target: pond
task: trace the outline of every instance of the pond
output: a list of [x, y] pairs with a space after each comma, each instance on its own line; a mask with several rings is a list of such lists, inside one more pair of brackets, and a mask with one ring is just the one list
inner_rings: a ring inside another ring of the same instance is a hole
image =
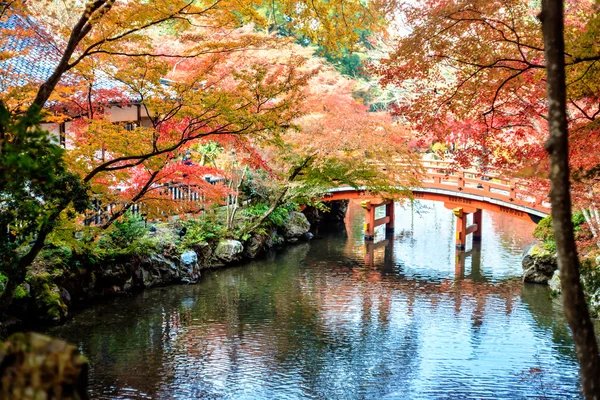
[[49, 333], [77, 344], [90, 361], [90, 391], [93, 399], [465, 399], [581, 398], [573, 344], [559, 302], [550, 298], [547, 287], [520, 283], [522, 250], [532, 242], [533, 224], [484, 211], [482, 243], [468, 243], [466, 253], [457, 253], [454, 247], [454, 215], [441, 204], [421, 200], [412, 207], [396, 205], [396, 231], [386, 239], [380, 231], [375, 244], [365, 245], [362, 235], [363, 211], [358, 204], [350, 203], [345, 230], [319, 234], [312, 241], [294, 245], [243, 266], [208, 272], [200, 284], [150, 289], [139, 294], [108, 299], [81, 312], [66, 324], [51, 329]]

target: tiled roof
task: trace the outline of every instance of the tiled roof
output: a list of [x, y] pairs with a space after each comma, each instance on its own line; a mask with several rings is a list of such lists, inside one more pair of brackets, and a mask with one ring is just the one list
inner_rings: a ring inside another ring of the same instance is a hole
[[[5, 91], [11, 88], [23, 86], [31, 83], [40, 85], [50, 77], [60, 60], [62, 52], [52, 44], [37, 37], [35, 33], [27, 37], [17, 37], [9, 34], [5, 36], [6, 42], [0, 44], [5, 46], [0, 51], [6, 51], [13, 53], [11, 57], [0, 62], [0, 90]], [[0, 30], [10, 32], [20, 28], [31, 32], [35, 32], [34, 28], [39, 29], [35, 21], [16, 16], [12, 16], [0, 21]], [[101, 71], [97, 71], [94, 86], [95, 90], [126, 89], [122, 83], [109, 77]]]
[[[5, 37], [6, 41], [0, 51], [9, 51], [15, 55], [1, 62], [0, 63], [1, 78], [0, 79], [0, 89], [3, 91], [11, 87], [22, 86], [28, 83], [42, 83], [51, 75], [59, 61], [59, 56], [58, 51], [49, 44], [36, 39], [35, 36], [21, 38], [17, 38], [9, 34]], [[12, 16], [4, 20], [0, 20], [0, 30], [13, 31], [17, 29], [28, 29], [30, 22], [16, 16]]]

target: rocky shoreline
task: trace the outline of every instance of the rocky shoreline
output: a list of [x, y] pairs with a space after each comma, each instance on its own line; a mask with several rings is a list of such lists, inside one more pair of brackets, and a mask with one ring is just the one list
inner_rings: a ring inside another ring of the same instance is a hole
[[[5, 334], [25, 327], [34, 329], [41, 324], [59, 324], [67, 320], [74, 310], [84, 308], [98, 298], [133, 293], [149, 288], [177, 284], [193, 284], [201, 281], [206, 270], [228, 267], [241, 264], [262, 256], [272, 250], [303, 241], [312, 239], [311, 226], [314, 231], [320, 225], [328, 225], [336, 221], [343, 222], [346, 207], [335, 205], [332, 209], [336, 213], [325, 213], [314, 210], [304, 210], [306, 214], [292, 210], [283, 225], [268, 232], [254, 233], [245, 240], [224, 239], [200, 242], [181, 252], [176, 244], [176, 231], [172, 229], [159, 229], [153, 233], [162, 242], [159, 251], [144, 256], [134, 255], [127, 255], [116, 257], [108, 262], [92, 264], [84, 262], [78, 262], [50, 272], [44, 271], [31, 273], [27, 283], [23, 285], [24, 295], [14, 300], [9, 313], [9, 318], [0, 324]], [[46, 260], [49, 265], [58, 264], [53, 260]]]
[[[525, 250], [522, 258], [523, 276], [523, 282], [527, 283], [542, 284], [549, 286], [551, 296], [556, 297], [561, 296], [561, 286], [556, 253], [547, 250], [540, 244], [534, 244]], [[597, 318], [600, 317], [600, 288], [595, 266], [600, 263], [600, 259], [589, 259], [585, 258], [581, 264], [581, 281], [591, 314]]]
[[522, 260], [523, 274], [523, 281], [528, 283], [547, 284], [552, 278], [555, 272], [558, 268], [556, 254], [544, 249], [540, 244], [534, 244], [527, 248], [524, 252]]

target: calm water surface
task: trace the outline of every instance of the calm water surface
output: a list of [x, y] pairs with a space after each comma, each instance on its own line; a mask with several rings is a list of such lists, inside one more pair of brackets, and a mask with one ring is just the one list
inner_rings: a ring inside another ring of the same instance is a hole
[[558, 303], [549, 299], [547, 287], [521, 284], [521, 252], [531, 241], [532, 224], [491, 213], [484, 213], [483, 242], [464, 255], [454, 251], [454, 215], [440, 204], [422, 201], [412, 209], [396, 208], [396, 232], [388, 241], [380, 231], [377, 245], [365, 247], [362, 237], [363, 209], [351, 204], [344, 232], [324, 234], [309, 243], [302, 243], [245, 266], [206, 273], [204, 281], [196, 285], [152, 289], [135, 296], [112, 299], [88, 309], [63, 326], [52, 329], [50, 333], [78, 344], [91, 363], [90, 382], [93, 399], [511, 399], [580, 398], [573, 345]]

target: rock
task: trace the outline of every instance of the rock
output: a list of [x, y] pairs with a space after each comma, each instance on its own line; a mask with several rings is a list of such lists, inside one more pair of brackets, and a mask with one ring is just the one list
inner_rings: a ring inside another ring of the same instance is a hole
[[14, 299], [16, 300], [18, 299], [22, 299], [30, 297], [31, 290], [31, 286], [26, 282], [24, 282], [16, 288], [14, 295]]
[[96, 282], [100, 288], [116, 286], [122, 287], [127, 280], [131, 277], [131, 271], [136, 269], [130, 265], [130, 260], [126, 259], [119, 259], [119, 260], [109, 264], [110, 265], [103, 265], [97, 270]]
[[192, 250], [190, 250], [181, 254], [180, 259], [182, 264], [187, 265], [189, 265], [197, 263], [198, 259], [196, 252]]
[[40, 319], [50, 322], [59, 323], [65, 320], [68, 315], [68, 308], [62, 298], [60, 290], [57, 285], [53, 283], [51, 277], [47, 274], [34, 275], [30, 282], [36, 314], [38, 314]]
[[214, 258], [225, 263], [229, 263], [237, 261], [240, 259], [243, 251], [243, 246], [241, 242], [236, 240], [221, 240], [218, 244], [215, 250], [214, 254]]
[[558, 270], [556, 270], [548, 283], [548, 285], [553, 295], [557, 295], [561, 294], [561, 290], [560, 275]]
[[305, 215], [299, 212], [290, 212], [288, 218], [285, 222], [282, 228], [284, 236], [286, 241], [292, 243], [296, 242], [307, 233], [310, 229], [310, 224], [307, 219]]
[[188, 283], [192, 283], [197, 282], [200, 278], [200, 268], [198, 264], [198, 258], [196, 252], [193, 250], [189, 250], [180, 255], [179, 279], [183, 282]]
[[244, 249], [244, 256], [248, 258], [253, 259], [257, 257], [264, 249], [266, 238], [260, 235], [253, 235], [245, 242]]
[[170, 258], [162, 255], [152, 255], [143, 259], [135, 270], [135, 280], [138, 286], [147, 287], [162, 285], [179, 280], [179, 271], [178, 264]]
[[123, 286], [123, 291], [128, 292], [133, 288], [133, 277], [131, 277], [131, 278], [127, 280]]
[[88, 398], [87, 387], [88, 364], [85, 358], [79, 354], [77, 347], [60, 340], [36, 333], [13, 334], [9, 339], [0, 346], [0, 399], [70, 399], [75, 400]]
[[552, 277], [554, 273], [558, 268], [557, 264], [556, 255], [541, 248], [535, 245], [528, 249], [522, 260], [522, 266], [524, 271], [523, 278], [523, 282], [546, 284]]
[[151, 284], [150, 274], [149, 273], [146, 269], [142, 268], [136, 270], [136, 276], [137, 280], [140, 284], [140, 286], [144, 287], [148, 287], [149, 284]]
[[192, 245], [192, 250], [194, 250], [197, 255], [198, 259], [198, 263], [201, 269], [209, 267], [213, 252], [212, 247], [206, 242], [200, 242]]
[[336, 200], [325, 203], [330, 211], [325, 211], [312, 207], [306, 207], [303, 211], [311, 225], [311, 232], [317, 236], [319, 231], [345, 231], [345, 224], [344, 222], [349, 203], [349, 200]]
[[61, 298], [66, 305], [69, 305], [71, 301], [71, 296], [69, 292], [64, 288], [60, 288], [60, 292]]
[[277, 247], [282, 245], [286, 242], [285, 241], [284, 237], [283, 237], [278, 234], [276, 230], [274, 230], [269, 237], [266, 238], [265, 242], [265, 246], [266, 248], [270, 248]]
[[339, 200], [333, 201], [328, 203], [329, 208], [329, 212], [323, 214], [323, 222], [328, 223], [338, 223], [342, 222], [343, 224], [348, 208], [349, 200]]
[[179, 251], [177, 247], [174, 243], [167, 243], [162, 249], [161, 254], [167, 257], [171, 257], [175, 258], [179, 255]]
[[319, 224], [322, 219], [323, 213], [323, 211], [319, 210], [319, 209], [312, 206], [308, 206], [302, 211], [311, 225], [311, 227], [315, 227]]
[[600, 315], [600, 289], [599, 289], [590, 295], [588, 300], [589, 310], [592, 315], [592, 316], [597, 317]]

